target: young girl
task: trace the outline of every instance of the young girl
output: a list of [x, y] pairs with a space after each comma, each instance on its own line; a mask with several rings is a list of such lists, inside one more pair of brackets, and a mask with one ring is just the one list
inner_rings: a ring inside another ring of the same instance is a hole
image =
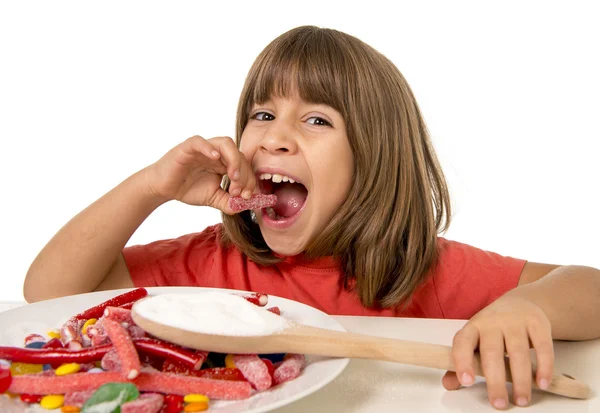
[[[169, 151], [155, 163], [134, 174], [68, 222], [45, 247], [32, 264], [25, 280], [24, 293], [28, 301], [115, 288], [170, 285], [214, 287], [259, 291], [300, 301], [332, 314], [470, 319], [455, 337], [453, 345], [456, 373], [447, 373], [442, 382], [448, 390], [473, 384], [473, 352], [480, 350], [490, 401], [499, 410], [509, 405], [504, 358], [507, 351], [514, 380], [513, 401], [523, 407], [530, 402], [532, 384], [529, 343], [536, 349], [538, 369], [534, 379], [539, 387], [547, 389], [553, 368], [553, 338], [576, 340], [600, 337], [600, 325], [593, 319], [600, 311], [600, 272], [593, 268], [539, 264], [499, 255], [438, 237], [450, 223], [449, 193], [413, 94], [399, 70], [385, 57], [356, 38], [337, 31], [312, 27], [299, 27], [280, 36], [265, 48], [250, 69], [238, 106], [236, 139], [191, 137]], [[171, 200], [217, 208], [223, 212], [223, 223], [179, 238], [124, 248], [134, 231], [158, 206]], [[251, 197], [253, 193], [276, 194], [278, 201], [274, 207], [234, 214], [227, 203], [232, 196]]]

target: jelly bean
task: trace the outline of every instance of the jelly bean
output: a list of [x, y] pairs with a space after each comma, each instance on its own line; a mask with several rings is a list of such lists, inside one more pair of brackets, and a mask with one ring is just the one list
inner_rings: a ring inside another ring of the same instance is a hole
[[11, 370], [1, 365], [0, 366], [0, 394], [5, 392], [10, 386], [12, 381], [12, 377]]
[[81, 412], [81, 409], [79, 407], [75, 406], [64, 406], [61, 408], [61, 412], [64, 413], [77, 413]]
[[95, 367], [87, 371], [89, 373], [101, 373], [105, 371], [101, 368]]
[[47, 395], [42, 398], [40, 402], [41, 407], [42, 407], [49, 410], [56, 409], [62, 407], [64, 402], [64, 395]]
[[232, 354], [228, 354], [225, 358], [225, 367], [230, 368], [236, 368], [236, 366], [234, 360], [234, 355]]
[[43, 341], [33, 341], [35, 342], [31, 342], [24, 347], [29, 348], [34, 348], [38, 349], [43, 348], [46, 343]]
[[62, 376], [64, 375], [76, 373], [80, 371], [81, 367], [81, 365], [77, 363], [68, 363], [62, 365], [56, 369], [55, 374], [58, 376]]
[[41, 395], [21, 394], [20, 397], [21, 400], [26, 403], [38, 403], [41, 401], [42, 397]]
[[60, 339], [60, 333], [56, 331], [51, 331], [47, 332], [47, 334], [51, 339], [55, 338]]
[[198, 402], [208, 403], [210, 399], [206, 396], [202, 394], [189, 394], [185, 396], [184, 397], [184, 402], [187, 403], [200, 403]]
[[11, 364], [10, 368], [11, 374], [17, 376], [17, 375], [32, 374], [39, 373], [43, 371], [43, 364], [33, 364], [16, 362]]
[[259, 357], [263, 359], [269, 359], [272, 363], [276, 363], [282, 361], [283, 361], [284, 358], [286, 354], [284, 353], [276, 353], [272, 354], [260, 354]]
[[207, 410], [209, 406], [208, 403], [202, 402], [194, 402], [196, 403], [192, 403], [185, 405], [183, 411], [187, 413], [190, 412], [199, 412]]
[[164, 413], [180, 413], [183, 409], [184, 405], [183, 396], [173, 394], [169, 394], [164, 397]]
[[46, 371], [51, 370], [54, 368], [49, 364], [44, 364], [43, 367], [43, 371]]
[[92, 319], [88, 319], [84, 324], [82, 328], [82, 334], [87, 334], [87, 330], [89, 326], [94, 325], [98, 320], [95, 318], [90, 318]]

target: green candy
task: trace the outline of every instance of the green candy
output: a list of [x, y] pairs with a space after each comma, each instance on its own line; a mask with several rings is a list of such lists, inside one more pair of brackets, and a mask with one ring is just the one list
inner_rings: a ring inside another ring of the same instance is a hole
[[107, 383], [98, 388], [98, 390], [87, 400], [82, 409], [82, 413], [120, 413], [120, 406], [125, 403], [137, 399], [139, 396], [139, 392], [136, 386], [131, 383]]

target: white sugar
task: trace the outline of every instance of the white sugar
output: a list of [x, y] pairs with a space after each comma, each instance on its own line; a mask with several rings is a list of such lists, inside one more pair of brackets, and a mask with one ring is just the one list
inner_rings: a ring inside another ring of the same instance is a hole
[[230, 293], [212, 292], [201, 292], [194, 294], [163, 294], [147, 298], [136, 304], [136, 312], [141, 316], [154, 322], [194, 332], [209, 334], [235, 336], [256, 336], [267, 335], [281, 331], [286, 327], [286, 319], [270, 312], [263, 308], [249, 302], [242, 297]]

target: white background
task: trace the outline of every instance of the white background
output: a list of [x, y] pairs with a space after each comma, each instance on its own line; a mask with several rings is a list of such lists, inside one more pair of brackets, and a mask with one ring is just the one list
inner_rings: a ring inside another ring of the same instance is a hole
[[[129, 175], [159, 158], [163, 153], [191, 135], [233, 135], [236, 104], [246, 73], [257, 54], [276, 36], [296, 26], [308, 24], [334, 28], [359, 37], [389, 57], [399, 67], [413, 89], [450, 182], [455, 210], [453, 225], [444, 236], [496, 252], [540, 262], [600, 266], [598, 165], [600, 98], [600, 15], [592, 1], [535, 2], [428, 1], [394, 2], [326, 2], [312, 2], [159, 2], [1, 2], [0, 16], [0, 300], [20, 300], [23, 279], [32, 260], [49, 239], [69, 219]], [[217, 211], [171, 203], [159, 208], [134, 234], [130, 245], [199, 231], [221, 219]]]

